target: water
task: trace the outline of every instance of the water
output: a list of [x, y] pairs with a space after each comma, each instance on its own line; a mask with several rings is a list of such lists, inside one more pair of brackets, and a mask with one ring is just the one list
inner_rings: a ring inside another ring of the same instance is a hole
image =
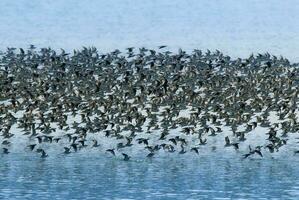
[[221, 155], [200, 156], [186, 155], [178, 155], [167, 158], [155, 158], [151, 160], [133, 160], [126, 162], [116, 158], [111, 158], [106, 155], [98, 155], [76, 154], [65, 156], [50, 157], [43, 159], [33, 156], [26, 156], [19, 154], [12, 154], [0, 157], [0, 199], [233, 199], [299, 199], [299, 172], [298, 168], [299, 160], [294, 157], [283, 159], [253, 159], [243, 160], [237, 157], [231, 157], [221, 158]]
[[74, 48], [80, 48], [84, 46], [95, 46], [103, 52], [111, 51], [118, 47], [122, 50], [129, 46], [144, 46], [152, 48], [161, 45], [168, 45], [170, 50], [176, 51], [180, 47], [186, 50], [190, 50], [194, 48], [203, 49], [217, 49], [231, 56], [247, 57], [252, 53], [269, 52], [278, 56], [282, 55], [295, 62], [299, 62], [299, 5], [297, 0], [271, 0], [253, 0], [249, 1], [229, 0], [224, 1], [214, 0], [188, 0], [184, 1], [178, 0], [153, 0], [149, 1], [129, 0], [62, 0], [58, 1], [46, 0], [13, 0], [0, 0], [0, 50], [6, 49], [7, 46], [24, 47], [34, 44], [39, 47], [66, 48], [69, 52]]

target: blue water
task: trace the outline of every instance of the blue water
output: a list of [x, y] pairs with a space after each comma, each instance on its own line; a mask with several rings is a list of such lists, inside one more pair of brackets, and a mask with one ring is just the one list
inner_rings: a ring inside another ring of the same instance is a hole
[[0, 156], [0, 199], [125, 199], [248, 199], [299, 199], [299, 160], [292, 156], [284, 159], [259, 159], [243, 160], [239, 158], [221, 158], [221, 155], [202, 156], [184, 155], [178, 155], [168, 158], [155, 158], [151, 160], [134, 160], [126, 162], [116, 158], [111, 158], [105, 155], [98, 155], [76, 154], [65, 156], [57, 156], [44, 159], [32, 156], [26, 156], [19, 154], [12, 154]]
[[159, 45], [168, 45], [170, 50], [175, 51], [180, 47], [186, 50], [191, 50], [196, 48], [205, 50], [209, 49], [213, 50], [217, 49], [231, 56], [248, 57], [252, 52], [259, 53], [269, 52], [278, 56], [282, 55], [290, 59], [294, 62], [299, 62], [299, 5], [297, 0], [252, 0], [248, 1], [232, 0], [221, 1], [217, 0], [152, 0], [148, 1], [132, 0], [64, 0], [55, 1], [51, 0], [0, 0], [0, 50], [5, 50], [7, 46], [24, 47], [34, 44], [40, 47], [65, 48], [70, 51], [74, 48], [80, 48], [84, 46], [95, 46], [102, 52], [112, 51], [116, 48], [123, 50], [129, 46], [146, 47], [155, 48]]

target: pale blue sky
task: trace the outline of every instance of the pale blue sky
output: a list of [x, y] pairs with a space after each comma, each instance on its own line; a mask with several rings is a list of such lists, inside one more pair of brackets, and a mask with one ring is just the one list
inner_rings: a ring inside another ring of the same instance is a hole
[[163, 44], [169, 45], [172, 50], [180, 47], [187, 50], [195, 48], [202, 49], [218, 49], [233, 56], [247, 56], [252, 52], [269, 52], [278, 55], [283, 55], [295, 61], [299, 61], [299, 6], [298, 1], [264, 0], [253, 0], [249, 1], [231, 0], [224, 1], [216, 0], [154, 0], [150, 1], [136, 0], [61, 0], [57, 1], [47, 0], [0, 0], [0, 49], [4, 49], [8, 46], [25, 47], [32, 43], [40, 47], [50, 46], [54, 48], [64, 48], [68, 49], [79, 48], [84, 45], [88, 46], [93, 45], [105, 52], [117, 48], [123, 49], [128, 46], [140, 46], [153, 47]]

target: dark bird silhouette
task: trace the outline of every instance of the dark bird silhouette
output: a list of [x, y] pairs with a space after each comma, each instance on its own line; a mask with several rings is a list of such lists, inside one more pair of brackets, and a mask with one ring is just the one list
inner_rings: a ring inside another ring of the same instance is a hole
[[150, 158], [151, 158], [155, 155], [154, 152], [151, 152], [145, 157]]
[[67, 147], [64, 147], [64, 154], [70, 154], [72, 152], [70, 151], [71, 149]]
[[48, 155], [44, 150], [41, 151], [42, 155], [41, 153], [41, 158], [45, 158], [49, 156]]
[[199, 154], [198, 148], [197, 147], [193, 147], [193, 149], [192, 147], [190, 151], [192, 152], [193, 151], [197, 154]]
[[129, 161], [131, 157], [128, 155], [124, 153], [122, 153], [123, 157], [124, 157], [123, 160], [125, 161]]
[[3, 153], [6, 154], [10, 153], [7, 148], [3, 148]]
[[115, 155], [115, 153], [114, 149], [107, 149], [106, 152], [110, 152], [114, 157]]
[[28, 145], [29, 149], [32, 151], [33, 151], [36, 145], [37, 144], [30, 144], [32, 145]]

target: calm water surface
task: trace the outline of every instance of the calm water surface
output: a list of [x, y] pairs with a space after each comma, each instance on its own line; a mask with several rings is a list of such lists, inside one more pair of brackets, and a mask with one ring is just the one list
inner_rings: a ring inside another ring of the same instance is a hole
[[168, 158], [155, 158], [151, 160], [133, 160], [128, 162], [102, 155], [95, 155], [77, 154], [66, 156], [49, 157], [45, 159], [17, 154], [11, 154], [0, 157], [0, 199], [232, 199], [299, 199], [299, 160], [294, 158], [274, 159], [261, 159], [243, 160], [236, 158], [222, 158], [216, 155], [200, 157], [189, 155], [179, 156]]

